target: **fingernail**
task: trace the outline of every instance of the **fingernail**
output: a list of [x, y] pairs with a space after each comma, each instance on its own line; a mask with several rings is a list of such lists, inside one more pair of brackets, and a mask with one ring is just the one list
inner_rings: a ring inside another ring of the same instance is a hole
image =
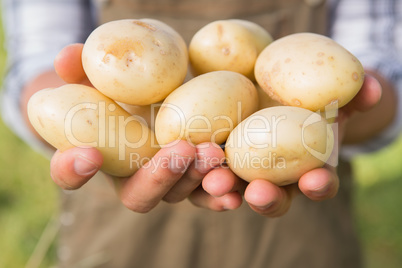
[[256, 207], [261, 210], [266, 210], [273, 206], [275, 203], [276, 202], [271, 202], [265, 205], [259, 206]]
[[330, 188], [330, 185], [328, 184], [324, 184], [326, 185], [323, 185], [319, 187], [318, 187], [312, 191], [313, 195], [317, 196], [318, 197], [325, 195], [329, 192]]
[[169, 167], [169, 168], [171, 172], [177, 174], [181, 173], [183, 174], [188, 168], [192, 162], [193, 160], [193, 158], [189, 156], [183, 156], [173, 153], [172, 154], [170, 158]]
[[203, 155], [201, 154], [197, 154], [197, 158], [195, 160], [195, 166], [197, 171], [203, 174], [207, 173], [212, 169], [221, 166], [224, 161], [223, 159], [215, 158], [213, 157], [207, 158]]
[[78, 155], [75, 157], [74, 164], [74, 169], [77, 175], [85, 176], [88, 175], [95, 173], [99, 168], [97, 165], [83, 156], [82, 155]]

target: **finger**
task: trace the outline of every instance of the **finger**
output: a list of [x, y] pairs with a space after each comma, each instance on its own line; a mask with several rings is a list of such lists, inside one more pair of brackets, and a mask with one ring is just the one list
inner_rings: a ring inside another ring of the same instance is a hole
[[84, 71], [82, 63], [81, 56], [83, 48], [83, 44], [78, 43], [76, 44], [72, 44], [67, 46], [62, 49], [56, 57], [54, 61], [54, 65], [56, 72], [65, 82], [70, 83], [78, 83], [89, 84], [89, 82]]
[[284, 215], [289, 209], [291, 204], [292, 198], [297, 192], [297, 187], [295, 184], [283, 187], [280, 187], [268, 181], [262, 180], [253, 180], [247, 187], [244, 194], [245, 199], [253, 210], [262, 215], [272, 217], [276, 217]]
[[173, 187], [182, 176], [191, 164], [195, 157], [196, 149], [194, 146], [185, 141], [180, 141], [173, 146], [168, 146], [163, 148], [146, 164], [141, 168], [132, 176], [126, 179], [117, 179], [118, 190], [120, 190], [120, 198], [125, 206], [134, 211], [144, 213], [149, 211], [157, 205], [171, 188]]
[[190, 193], [196, 189], [199, 186], [205, 175], [216, 167], [221, 165], [225, 161], [225, 156], [223, 150], [217, 145], [213, 143], [204, 143], [196, 146], [196, 157], [189, 168], [186, 172], [181, 178], [164, 197], [163, 200], [172, 203], [178, 202], [183, 200], [188, 197]]
[[94, 148], [80, 148], [76, 147], [62, 152], [56, 151], [51, 160], [50, 167], [51, 176], [55, 183], [64, 189], [75, 189], [79, 188], [87, 182], [93, 176], [94, 176], [101, 166], [103, 162], [103, 158], [100, 152]]
[[240, 207], [242, 203], [242, 195], [238, 192], [232, 192], [219, 197], [215, 197], [211, 195], [204, 191], [202, 187], [198, 187], [195, 191], [193, 191], [189, 197], [190, 202], [196, 206], [208, 209], [215, 211], [233, 210]]
[[241, 194], [243, 194], [246, 187], [248, 183], [237, 176], [227, 167], [222, 166], [209, 172], [204, 178], [202, 182], [203, 189], [212, 196], [219, 197], [223, 196], [231, 192], [237, 191]]
[[304, 174], [300, 179], [298, 184], [300, 189], [306, 196], [312, 200], [320, 201], [332, 198], [337, 194], [339, 187], [339, 179], [336, 173], [335, 168], [329, 167], [325, 168], [318, 168], [310, 171]]
[[357, 111], [361, 112], [365, 112], [369, 110], [375, 106], [380, 100], [382, 95], [382, 89], [381, 85], [377, 79], [370, 75], [366, 74], [362, 87], [358, 93], [344, 108], [345, 111], [350, 112]]

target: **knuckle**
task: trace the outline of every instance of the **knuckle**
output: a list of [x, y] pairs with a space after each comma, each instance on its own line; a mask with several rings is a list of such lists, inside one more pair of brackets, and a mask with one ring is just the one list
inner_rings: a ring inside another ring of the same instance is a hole
[[154, 208], [154, 205], [153, 205], [148, 202], [143, 202], [139, 200], [136, 200], [134, 197], [130, 196], [122, 196], [120, 199], [124, 206], [130, 210], [139, 213], [146, 213], [150, 211]]
[[174, 192], [170, 192], [164, 196], [163, 199], [165, 202], [170, 203], [172, 204], [181, 202], [182, 201], [187, 197], [179, 194], [179, 193]]
[[167, 177], [159, 176], [153, 176], [149, 178], [152, 184], [155, 187], [161, 188], [162, 186], [163, 188], [168, 185], [169, 185], [170, 181]]

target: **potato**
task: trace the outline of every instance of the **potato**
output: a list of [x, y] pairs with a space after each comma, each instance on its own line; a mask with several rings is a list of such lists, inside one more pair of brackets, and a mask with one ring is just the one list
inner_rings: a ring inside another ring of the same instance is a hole
[[93, 31], [85, 42], [82, 54], [82, 61], [85, 72], [94, 87], [113, 100], [135, 105], [148, 105], [162, 100], [172, 91], [183, 83], [188, 69], [188, 53], [186, 44], [180, 35], [167, 25], [157, 20], [145, 19], [138, 20], [129, 19], [113, 21], [101, 25]]
[[95, 89], [84, 85], [70, 84], [53, 89], [44, 89], [34, 94], [28, 102], [28, 111], [29, 119], [35, 129], [49, 144], [62, 151], [75, 147], [88, 146], [97, 148], [102, 153], [104, 160], [101, 170], [111, 175], [123, 177], [132, 175], [135, 171], [152, 158], [159, 148], [152, 138], [154, 134], [144, 123], [143, 118], [131, 116], [111, 99], [103, 95]]
[[325, 106], [337, 103], [338, 108], [342, 107], [350, 101], [358, 92], [363, 84], [364, 76], [364, 70], [361, 64], [357, 58], [340, 45], [331, 39], [321, 35], [310, 33], [299, 33], [286, 36], [277, 40], [272, 43], [261, 52], [256, 62], [255, 69], [255, 76], [258, 83], [269, 96], [285, 105], [300, 107], [308, 109], [313, 111], [324, 110]]
[[159, 102], [154, 104], [139, 106], [141, 105], [132, 105], [120, 102], [115, 102], [130, 114], [144, 119], [148, 127], [152, 130], [154, 130], [155, 120], [157, 114], [163, 102]]
[[155, 132], [158, 143], [162, 146], [167, 144], [176, 140], [187, 140], [194, 144], [211, 141], [220, 144], [224, 142], [232, 129], [243, 119], [257, 110], [258, 106], [258, 95], [254, 85], [249, 79], [238, 73], [230, 71], [214, 71], [195, 77], [172, 92], [164, 101], [157, 115], [155, 123]]
[[189, 54], [192, 73], [197, 75], [213, 71], [223, 70], [227, 70], [241, 73], [254, 81], [254, 66], [258, 55], [266, 46], [272, 42], [272, 37], [267, 31], [260, 26], [252, 22], [244, 20], [233, 19], [231, 20], [219, 20], [208, 24], [199, 30], [193, 37], [189, 46]]
[[274, 100], [257, 84], [255, 84], [256, 89], [257, 89], [259, 100], [258, 110], [259, 110], [270, 107], [277, 106], [282, 106], [282, 104]]
[[233, 172], [243, 179], [249, 182], [256, 179], [262, 179], [267, 180], [277, 185], [282, 186], [297, 182], [301, 176], [308, 171], [323, 166], [328, 159], [333, 149], [334, 143], [334, 134], [331, 127], [319, 114], [303, 108], [287, 106], [278, 106], [262, 109], [251, 115], [239, 124], [230, 134], [226, 143], [225, 152], [228, 165]]

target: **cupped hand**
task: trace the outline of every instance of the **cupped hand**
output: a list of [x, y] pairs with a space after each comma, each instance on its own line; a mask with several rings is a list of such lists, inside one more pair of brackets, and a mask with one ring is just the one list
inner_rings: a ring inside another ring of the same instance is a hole
[[[302, 193], [312, 200], [319, 201], [334, 197], [338, 191], [339, 181], [335, 167], [330, 165], [315, 169], [304, 174], [297, 184], [280, 187], [263, 180], [257, 180], [247, 183], [235, 175], [224, 163], [224, 152], [216, 144], [208, 143], [194, 146], [184, 141], [180, 141], [171, 146], [162, 149], [146, 164], [132, 176], [127, 178], [113, 178], [120, 197], [124, 205], [133, 211], [146, 212], [152, 209], [162, 200], [172, 203], [188, 198], [194, 205], [213, 210], [219, 211], [238, 208], [244, 199], [254, 211], [265, 216], [275, 217], [285, 214], [290, 207], [293, 197], [297, 194]], [[51, 172], [53, 180], [61, 187], [67, 189], [77, 189], [87, 182], [99, 169], [102, 164], [102, 156], [95, 148], [74, 148], [61, 153], [56, 151], [51, 162]], [[347, 105], [339, 110], [337, 121], [337, 147], [341, 144], [346, 123], [351, 114], [357, 111], [366, 111], [373, 107], [379, 100], [381, 96], [381, 86], [374, 77], [366, 76], [364, 84], [357, 96]], [[78, 43], [67, 47], [60, 52], [55, 61], [55, 69], [59, 76], [68, 83], [79, 83], [90, 84], [83, 70], [80, 57], [83, 45]], [[332, 157], [337, 158], [337, 149]], [[173, 162], [178, 165], [168, 164]]]
[[[190, 198], [195, 205], [219, 211], [225, 209], [234, 209], [240, 206], [242, 202], [242, 196], [234, 190], [224, 196], [214, 197], [206, 193], [201, 186], [202, 179], [210, 173], [227, 176], [231, 179], [235, 178], [232, 172], [226, 168], [220, 167], [224, 161], [224, 152], [218, 145], [211, 143], [206, 143], [195, 146], [185, 141], [179, 141], [170, 146], [160, 149], [155, 156], [132, 176], [127, 178], [112, 178], [122, 202], [125, 206], [134, 211], [141, 212], [146, 212], [152, 209], [162, 200], [171, 203], [179, 202], [193, 194], [194, 198]], [[96, 174], [102, 165], [103, 159], [99, 151], [93, 148], [73, 148], [63, 152], [57, 151], [53, 156], [51, 162], [51, 175], [54, 181], [61, 187], [65, 189], [76, 189], [82, 186]], [[79, 83], [91, 85], [82, 67], [81, 56], [83, 44], [73, 44], [66, 47], [59, 53], [54, 62], [56, 73], [67, 83]]]
[[[185, 141], [179, 141], [170, 146], [163, 148], [148, 162], [133, 175], [125, 178], [110, 177], [116, 187], [119, 196], [123, 204], [131, 210], [143, 213], [149, 211], [163, 200], [172, 204], [183, 200], [192, 195], [203, 191], [200, 185], [204, 177], [212, 170], [217, 171], [224, 160], [224, 153], [220, 147], [212, 143], [206, 143], [195, 146]], [[51, 177], [62, 189], [78, 189], [98, 172], [102, 164], [102, 156], [96, 148], [80, 148], [76, 147], [62, 152], [57, 151], [53, 156], [51, 162]], [[216, 198], [208, 195], [209, 201], [199, 200], [194, 201], [196, 205], [219, 211], [225, 208], [234, 209], [240, 206], [242, 195], [229, 193], [227, 198]], [[233, 174], [227, 169], [222, 169], [221, 175], [225, 176]]]
[[[267, 181], [257, 179], [249, 183], [244, 189], [244, 198], [253, 210], [262, 215], [273, 217], [281, 216], [285, 214], [291, 206], [291, 202], [294, 196], [301, 193], [313, 201], [322, 201], [332, 198], [337, 194], [340, 182], [337, 172], [336, 165], [338, 157], [339, 148], [343, 140], [349, 118], [357, 112], [362, 113], [369, 111], [379, 103], [382, 95], [382, 87], [378, 80], [372, 75], [366, 75], [362, 87], [354, 99], [345, 106], [339, 109], [337, 117], [333, 126], [335, 137], [335, 141], [334, 150], [330, 158], [329, 163], [320, 168], [314, 169], [306, 173], [299, 179], [298, 183], [281, 187], [275, 185]], [[212, 172], [203, 179], [203, 186], [206, 192], [212, 196], [219, 197], [223, 197], [228, 194], [230, 188], [229, 185], [233, 185], [233, 189], [239, 188], [238, 185], [241, 185], [234, 176], [231, 180], [224, 180], [217, 176], [213, 176]], [[221, 190], [228, 189], [225, 191]]]

